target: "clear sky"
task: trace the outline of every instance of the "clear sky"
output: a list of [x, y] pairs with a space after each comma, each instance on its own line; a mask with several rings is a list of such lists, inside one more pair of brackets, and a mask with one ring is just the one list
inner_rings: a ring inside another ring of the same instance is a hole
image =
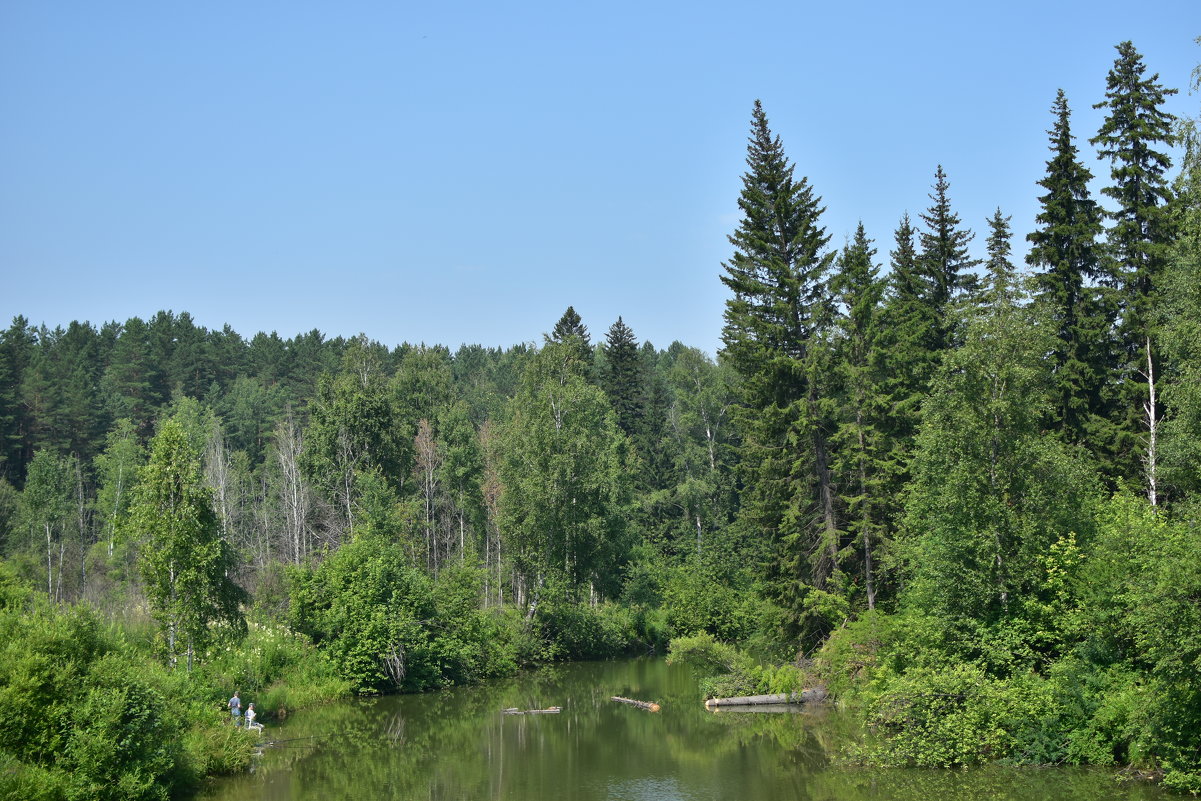
[[752, 103], [758, 97], [788, 153], [822, 198], [832, 246], [841, 246], [861, 218], [885, 262], [899, 216], [923, 211], [938, 162], [951, 179], [951, 201], [983, 252], [985, 220], [997, 206], [1012, 216], [1019, 252], [1033, 221], [1056, 88], [1066, 90], [1084, 161], [1101, 180], [1109, 174], [1090, 148], [1116, 43], [1130, 38], [1164, 85], [1181, 89], [1168, 110], [1196, 116], [1200, 99], [1187, 93], [1190, 71], [1201, 60], [1199, 0], [946, 2], [441, 2], [61, 2], [2, 0], [0, 15], [0, 320], [19, 314], [52, 327], [76, 319], [100, 323], [172, 309], [214, 329], [228, 323], [245, 336], [276, 329], [283, 337], [316, 328], [331, 336], [363, 333], [390, 346], [402, 342], [506, 346], [540, 339], [572, 304], [597, 341], [620, 314], [640, 339], [664, 348], [674, 340], [716, 352], [726, 293], [718, 278], [734, 225]]

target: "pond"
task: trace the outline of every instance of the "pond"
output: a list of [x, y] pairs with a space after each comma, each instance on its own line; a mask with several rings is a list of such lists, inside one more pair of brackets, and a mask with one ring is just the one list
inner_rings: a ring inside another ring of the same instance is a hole
[[[504, 681], [417, 696], [396, 696], [348, 702], [302, 712], [265, 730], [263, 753], [253, 774], [221, 780], [204, 797], [210, 801], [295, 801], [381, 799], [556, 801], [713, 801], [732, 799], [752, 801], [836, 801], [960, 799], [1099, 801], [1172, 798], [1150, 786], [1119, 784], [1109, 771], [991, 768], [958, 771], [876, 770], [843, 767], [832, 762], [839, 746], [857, 734], [851, 717], [832, 709], [775, 708], [772, 712], [706, 711], [690, 670], [655, 659], [558, 665]], [[614, 695], [660, 703], [657, 713], [609, 700]], [[505, 715], [504, 708], [539, 709], [561, 706], [560, 714]]]

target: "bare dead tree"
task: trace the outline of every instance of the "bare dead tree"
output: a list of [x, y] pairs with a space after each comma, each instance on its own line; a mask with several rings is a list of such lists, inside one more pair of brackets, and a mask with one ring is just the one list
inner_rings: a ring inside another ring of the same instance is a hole
[[438, 471], [442, 463], [442, 456], [435, 440], [432, 427], [428, 420], [423, 418], [419, 422], [414, 442], [415, 450], [415, 465], [414, 469], [422, 495], [423, 505], [423, 528], [426, 546], [427, 568], [436, 573], [440, 564], [439, 544], [437, 534], [437, 509]]
[[288, 557], [291, 562], [298, 565], [307, 559], [311, 550], [310, 517], [312, 510], [312, 494], [301, 469], [301, 457], [304, 447], [302, 433], [290, 410], [276, 428], [274, 438], [275, 459], [279, 469], [278, 496], [284, 519], [284, 540]]

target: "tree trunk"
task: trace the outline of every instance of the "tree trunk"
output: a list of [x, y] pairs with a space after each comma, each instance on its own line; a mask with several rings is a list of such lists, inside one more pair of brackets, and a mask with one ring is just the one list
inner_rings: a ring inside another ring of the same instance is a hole
[[1158, 423], [1156, 386], [1151, 338], [1147, 337], [1145, 341], [1147, 364], [1148, 401], [1144, 405], [1149, 433], [1148, 448], [1145, 459], [1145, 463], [1148, 486], [1148, 500], [1152, 506], [1157, 506], [1158, 502], [1157, 477], [1157, 435]]
[[862, 407], [856, 409], [857, 436], [859, 448], [859, 458], [858, 462], [860, 487], [863, 499], [863, 510], [861, 520], [861, 534], [863, 542], [865, 585], [868, 609], [873, 611], [875, 602], [875, 594], [873, 576], [871, 545], [870, 539], [871, 533], [871, 519], [866, 476], [866, 447], [862, 414]]
[[47, 551], [48, 585], [48, 598], [53, 599], [54, 595], [53, 570], [53, 553], [52, 528], [49, 523], [43, 523], [44, 529], [46, 535]]

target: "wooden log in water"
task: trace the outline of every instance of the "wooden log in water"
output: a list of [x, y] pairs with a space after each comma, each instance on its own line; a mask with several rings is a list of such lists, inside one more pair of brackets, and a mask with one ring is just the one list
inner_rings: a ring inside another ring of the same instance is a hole
[[657, 703], [625, 698], [624, 697], [612, 696], [611, 700], [631, 705], [654, 712], [660, 711], [661, 706]]
[[561, 712], [561, 707], [554, 706], [543, 709], [536, 709], [522, 710], [518, 708], [507, 708], [502, 710], [502, 714], [509, 715], [546, 714], [557, 714]]
[[815, 703], [826, 700], [827, 694], [825, 688], [817, 687], [802, 691], [784, 694], [773, 694], [724, 698], [712, 698], [705, 701], [706, 708], [712, 708], [726, 706], [741, 706], [775, 704]]

